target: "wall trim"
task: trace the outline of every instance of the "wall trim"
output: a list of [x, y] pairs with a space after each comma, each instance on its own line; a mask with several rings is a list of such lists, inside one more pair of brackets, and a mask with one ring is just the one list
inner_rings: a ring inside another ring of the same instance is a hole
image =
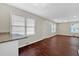
[[55, 36], [62, 36], [73, 37], [79, 38], [79, 36], [77, 36], [65, 35], [58, 34]]

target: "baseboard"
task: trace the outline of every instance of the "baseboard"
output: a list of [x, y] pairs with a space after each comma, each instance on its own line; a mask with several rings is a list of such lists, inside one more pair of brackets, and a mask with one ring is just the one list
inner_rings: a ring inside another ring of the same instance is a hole
[[20, 46], [19, 48], [22, 48], [29, 45], [36, 43], [45, 39], [50, 38], [56, 36], [56, 34], [55, 34], [51, 36], [47, 36], [46, 38], [42, 38], [38, 40], [30, 42], [28, 44]]
[[73, 37], [79, 38], [79, 36], [77, 36], [65, 35], [58, 34], [55, 36], [62, 36]]

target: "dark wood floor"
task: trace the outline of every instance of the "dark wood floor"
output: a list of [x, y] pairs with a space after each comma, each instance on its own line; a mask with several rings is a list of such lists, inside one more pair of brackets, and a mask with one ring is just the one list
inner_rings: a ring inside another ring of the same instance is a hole
[[79, 38], [75, 37], [64, 36], [60, 35], [56, 35], [56, 36], [49, 38], [45, 39], [41, 41], [27, 46], [19, 49], [19, 55], [22, 56], [78, 56], [79, 54], [78, 55], [79, 43]]

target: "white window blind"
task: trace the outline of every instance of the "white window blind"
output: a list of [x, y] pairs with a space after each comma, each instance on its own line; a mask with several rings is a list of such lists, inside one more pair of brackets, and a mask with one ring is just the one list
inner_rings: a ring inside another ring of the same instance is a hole
[[33, 19], [26, 19], [26, 32], [27, 36], [30, 35], [36, 34], [35, 33], [35, 20]]
[[12, 16], [12, 34], [25, 35], [25, 18], [21, 16], [13, 15]]

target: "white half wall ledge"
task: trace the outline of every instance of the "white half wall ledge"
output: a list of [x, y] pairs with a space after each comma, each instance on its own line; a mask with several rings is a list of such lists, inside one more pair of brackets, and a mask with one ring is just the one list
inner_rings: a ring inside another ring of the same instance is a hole
[[[38, 42], [45, 39], [46, 38], [47, 38], [57, 35], [55, 34], [51, 35], [50, 35], [39, 39], [34, 41], [29, 42], [25, 42], [28, 43], [20, 46], [19, 47], [19, 48], [29, 45], [30, 45], [34, 43]], [[26, 39], [22, 39], [22, 40], [26, 40], [27, 38]]]
[[0, 56], [18, 56], [18, 41], [9, 41], [11, 42], [0, 43]]

